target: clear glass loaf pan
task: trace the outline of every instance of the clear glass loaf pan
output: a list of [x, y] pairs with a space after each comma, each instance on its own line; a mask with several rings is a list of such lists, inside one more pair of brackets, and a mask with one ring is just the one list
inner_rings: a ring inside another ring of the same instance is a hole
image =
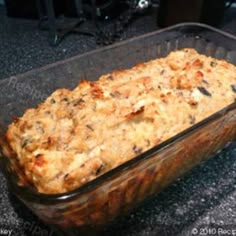
[[[86, 235], [95, 234], [106, 225], [112, 222], [118, 216], [125, 214], [138, 205], [153, 194], [160, 191], [183, 174], [224, 147], [227, 143], [236, 139], [236, 101], [206, 119], [127, 162], [79, 188], [67, 193], [54, 195], [41, 194], [34, 191], [26, 185], [19, 185], [19, 172], [14, 171], [7, 158], [2, 157], [1, 164], [8, 181], [10, 190], [29, 208], [45, 222], [58, 230], [59, 235]], [[89, 80], [95, 80], [101, 75], [112, 71], [116, 69], [129, 68], [140, 62], [144, 62], [159, 57], [165, 57], [170, 51], [188, 47], [195, 48], [198, 52], [225, 60], [236, 65], [236, 37], [206, 25], [195, 23], [188, 23], [174, 26], [138, 37], [62, 61], [10, 78], [0, 83], [0, 89], [6, 94], [0, 93], [1, 108], [0, 116], [4, 129], [9, 124], [11, 115], [21, 115], [26, 108], [31, 107], [40, 102], [54, 90], [61, 87], [73, 88], [79, 81], [85, 77]], [[17, 88], [21, 85], [21, 89]], [[10, 96], [13, 92], [14, 96]]]

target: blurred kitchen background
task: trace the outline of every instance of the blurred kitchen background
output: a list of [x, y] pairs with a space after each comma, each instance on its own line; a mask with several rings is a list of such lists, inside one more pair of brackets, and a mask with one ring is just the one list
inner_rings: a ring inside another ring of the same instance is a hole
[[207, 23], [232, 33], [236, 33], [236, 21], [234, 17], [236, 13], [236, 1], [216, 0], [136, 0], [65, 0], [61, 1], [45, 0], [0, 0], [0, 79], [6, 78], [13, 75], [25, 72], [38, 67], [101, 47], [126, 39], [143, 34], [181, 22], [191, 21]]

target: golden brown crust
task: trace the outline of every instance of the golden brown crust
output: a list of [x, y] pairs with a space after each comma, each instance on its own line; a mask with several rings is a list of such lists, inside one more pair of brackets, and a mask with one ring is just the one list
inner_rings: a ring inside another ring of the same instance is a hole
[[39, 191], [45, 193], [62, 193], [80, 186], [113, 168], [121, 164], [205, 118], [234, 101], [236, 97], [233, 87], [236, 83], [236, 68], [227, 62], [200, 55], [194, 49], [185, 49], [171, 53], [166, 57], [139, 64], [128, 70], [117, 70], [102, 76], [97, 82], [81, 81], [74, 90], [58, 89], [43, 103], [34, 109], [28, 109], [23, 116], [15, 120], [8, 128], [6, 136], [10, 146], [16, 155], [20, 164], [28, 178]]

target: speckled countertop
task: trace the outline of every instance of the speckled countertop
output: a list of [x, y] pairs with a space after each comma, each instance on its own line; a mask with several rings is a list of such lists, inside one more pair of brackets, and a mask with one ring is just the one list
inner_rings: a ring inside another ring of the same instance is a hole
[[[202, 164], [177, 181], [164, 191], [137, 209], [132, 213], [116, 222], [115, 224], [104, 231], [102, 235], [142, 236], [153, 235], [170, 236], [181, 235], [185, 236], [192, 235], [231, 235], [236, 234], [236, 143], [234, 142], [213, 158]], [[101, 46], [96, 45], [94, 38], [78, 35], [70, 35], [64, 39], [60, 45], [56, 47], [51, 47], [48, 43], [47, 32], [39, 31], [37, 27], [37, 21], [33, 21], [18, 19], [10, 19], [6, 17], [4, 9], [0, 7], [0, 80], [62, 59], [94, 49]], [[0, 171], [0, 235], [15, 235], [19, 236], [32, 235], [50, 236], [55, 235], [53, 231], [45, 225], [39, 220], [17, 199], [7, 189], [5, 178]], [[157, 28], [155, 15], [151, 14], [142, 17], [134, 21], [126, 30], [122, 35], [122, 39], [128, 38], [158, 29]], [[224, 22], [220, 27], [226, 31], [236, 34], [236, 21], [233, 17], [236, 13], [235, 9], [229, 9], [226, 14]]]

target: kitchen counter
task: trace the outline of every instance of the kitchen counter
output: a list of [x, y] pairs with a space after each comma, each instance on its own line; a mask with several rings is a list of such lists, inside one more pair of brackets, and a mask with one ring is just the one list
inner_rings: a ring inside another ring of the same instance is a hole
[[[166, 236], [179, 235], [183, 236], [194, 235], [233, 235], [233, 229], [236, 235], [236, 141], [227, 147], [211, 159], [203, 163], [181, 178], [161, 193], [156, 195], [130, 214], [116, 221], [116, 223], [103, 231], [102, 235], [108, 236], [110, 235], [139, 236], [157, 235]], [[0, 8], [0, 79], [2, 79], [40, 67], [44, 65], [95, 49], [102, 46], [97, 45], [95, 39], [91, 37], [76, 34], [72, 34], [67, 37], [56, 47], [51, 47], [48, 42], [48, 32], [39, 30], [37, 26], [38, 22], [34, 20], [12, 19], [6, 17], [4, 8]], [[0, 197], [0, 235], [13, 235], [20, 236], [33, 235], [51, 236], [56, 234], [50, 228], [43, 223], [35, 216], [12, 194], [8, 191], [5, 178], [0, 172], [0, 186], [1, 190]], [[142, 17], [138, 18], [128, 26], [122, 35], [121, 40], [146, 33], [157, 29], [156, 22], [156, 16], [153, 12]], [[236, 19], [232, 18], [236, 12], [236, 8], [231, 8], [227, 10], [224, 21], [219, 28], [236, 35]]]

